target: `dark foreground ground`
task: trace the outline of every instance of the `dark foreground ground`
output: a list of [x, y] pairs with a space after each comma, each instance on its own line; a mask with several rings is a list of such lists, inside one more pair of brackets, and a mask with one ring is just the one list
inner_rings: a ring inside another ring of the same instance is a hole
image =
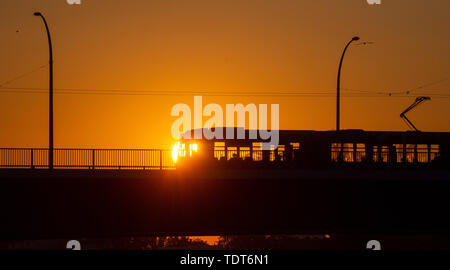
[[450, 199], [450, 171], [228, 171], [189, 172], [173, 171], [119, 171], [57, 170], [53, 172], [42, 170], [0, 170], [0, 242], [46, 239], [105, 239], [137, 237], [153, 237], [165, 235], [311, 235], [332, 235], [322, 239], [322, 245], [336, 246], [336, 240], [345, 238], [348, 244], [372, 236], [384, 239], [392, 239], [392, 247], [431, 246], [450, 249], [450, 219], [449, 215]]

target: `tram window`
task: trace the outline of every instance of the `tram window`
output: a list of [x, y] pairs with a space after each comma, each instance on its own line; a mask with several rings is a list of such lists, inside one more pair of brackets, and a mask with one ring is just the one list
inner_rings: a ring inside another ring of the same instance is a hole
[[348, 162], [361, 162], [366, 159], [365, 144], [363, 143], [356, 143], [358, 144], [350, 143], [332, 143], [331, 146], [331, 160], [335, 162], [339, 161]]
[[339, 161], [341, 149], [341, 143], [332, 143], [331, 146], [331, 159], [334, 163], [335, 162]]
[[250, 147], [240, 147], [239, 150], [239, 158], [242, 158], [240, 159], [245, 160], [246, 158], [250, 158], [251, 156], [251, 151]]
[[356, 149], [356, 162], [361, 162], [365, 160], [366, 159], [365, 144], [361, 143], [358, 143]]
[[290, 144], [293, 148], [293, 150], [299, 150], [300, 148], [300, 143], [298, 142], [291, 142]]
[[440, 152], [440, 148], [439, 145], [431, 145], [430, 150], [430, 162], [434, 160], [439, 157]]
[[281, 161], [284, 161], [284, 155], [285, 149], [285, 145], [279, 145], [276, 151], [277, 155], [278, 155], [278, 159]]
[[414, 161], [415, 154], [414, 153], [415, 144], [407, 144], [406, 147], [406, 161], [409, 163], [413, 163]]
[[214, 145], [215, 149], [220, 150], [226, 149], [225, 148], [225, 142], [215, 142]]
[[219, 160], [225, 157], [225, 142], [215, 142], [214, 145], [214, 157]]
[[227, 160], [229, 160], [233, 158], [233, 159], [239, 157], [237, 156], [238, 154], [237, 147], [228, 147], [227, 150], [228, 150], [227, 153]]
[[346, 143], [344, 144], [343, 153], [343, 161], [346, 162], [353, 162], [353, 144], [351, 143]]
[[353, 162], [354, 160], [353, 143], [343, 143], [345, 144], [339, 143], [332, 143], [331, 146], [331, 160], [335, 162], [340, 161], [349, 162]]
[[424, 163], [430, 162], [428, 160], [428, 145], [424, 144], [421, 144], [417, 145], [417, 158], [416, 156], [417, 162]]
[[253, 150], [253, 157], [252, 157], [254, 161], [261, 161], [262, 159], [262, 143], [260, 142], [255, 142], [252, 144]]
[[260, 142], [254, 142], [252, 145], [254, 150], [261, 150], [262, 148], [262, 143]]
[[403, 162], [404, 158], [403, 153], [403, 144], [394, 144], [394, 146], [396, 150], [397, 163], [399, 163]]
[[186, 157], [186, 144], [182, 143], [184, 144], [180, 144], [178, 150], [178, 156], [181, 157]]
[[389, 160], [389, 147], [387, 146], [374, 146], [373, 149], [373, 158], [374, 162], [382, 162], [387, 163]]
[[270, 161], [275, 161], [276, 157], [276, 156], [277, 148], [276, 150], [274, 145], [271, 145], [270, 148]]

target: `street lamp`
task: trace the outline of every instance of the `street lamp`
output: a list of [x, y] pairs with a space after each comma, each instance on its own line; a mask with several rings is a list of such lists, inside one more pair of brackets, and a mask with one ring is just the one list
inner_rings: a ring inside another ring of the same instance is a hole
[[49, 169], [53, 169], [53, 156], [54, 152], [53, 133], [53, 58], [52, 45], [50, 33], [47, 22], [46, 21], [43, 15], [39, 12], [35, 12], [34, 15], [35, 16], [41, 17], [45, 25], [47, 33], [49, 46], [49, 65], [50, 69], [49, 74], [49, 150], [48, 157]]
[[349, 45], [354, 41], [358, 41], [360, 38], [357, 36], [355, 36], [348, 42], [345, 48], [341, 57], [339, 66], [337, 82], [337, 103], [336, 110], [337, 108], [336, 121], [336, 130], [339, 131], [340, 129], [340, 82], [341, 70], [344, 56]]

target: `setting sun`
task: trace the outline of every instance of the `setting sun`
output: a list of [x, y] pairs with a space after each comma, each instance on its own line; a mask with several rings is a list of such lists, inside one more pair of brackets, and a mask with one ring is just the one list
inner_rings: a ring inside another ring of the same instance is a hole
[[172, 158], [175, 163], [177, 162], [179, 152], [180, 148], [180, 142], [178, 142], [173, 146], [172, 151]]

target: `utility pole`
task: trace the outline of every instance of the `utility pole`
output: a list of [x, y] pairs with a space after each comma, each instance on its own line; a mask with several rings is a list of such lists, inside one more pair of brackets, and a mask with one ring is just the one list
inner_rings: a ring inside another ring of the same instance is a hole
[[49, 48], [49, 65], [50, 69], [49, 74], [49, 144], [48, 163], [49, 169], [53, 169], [54, 161], [54, 149], [53, 126], [53, 58], [52, 45], [50, 33], [47, 22], [46, 21], [43, 15], [39, 12], [35, 12], [34, 15], [35, 16], [41, 17], [43, 21], [46, 28], [48, 38]]
[[339, 131], [340, 129], [340, 84], [341, 70], [344, 57], [348, 47], [354, 41], [358, 41], [360, 38], [357, 36], [355, 36], [348, 42], [345, 48], [341, 57], [338, 71], [337, 86], [337, 102], [336, 111], [337, 109], [336, 116], [336, 130]]

